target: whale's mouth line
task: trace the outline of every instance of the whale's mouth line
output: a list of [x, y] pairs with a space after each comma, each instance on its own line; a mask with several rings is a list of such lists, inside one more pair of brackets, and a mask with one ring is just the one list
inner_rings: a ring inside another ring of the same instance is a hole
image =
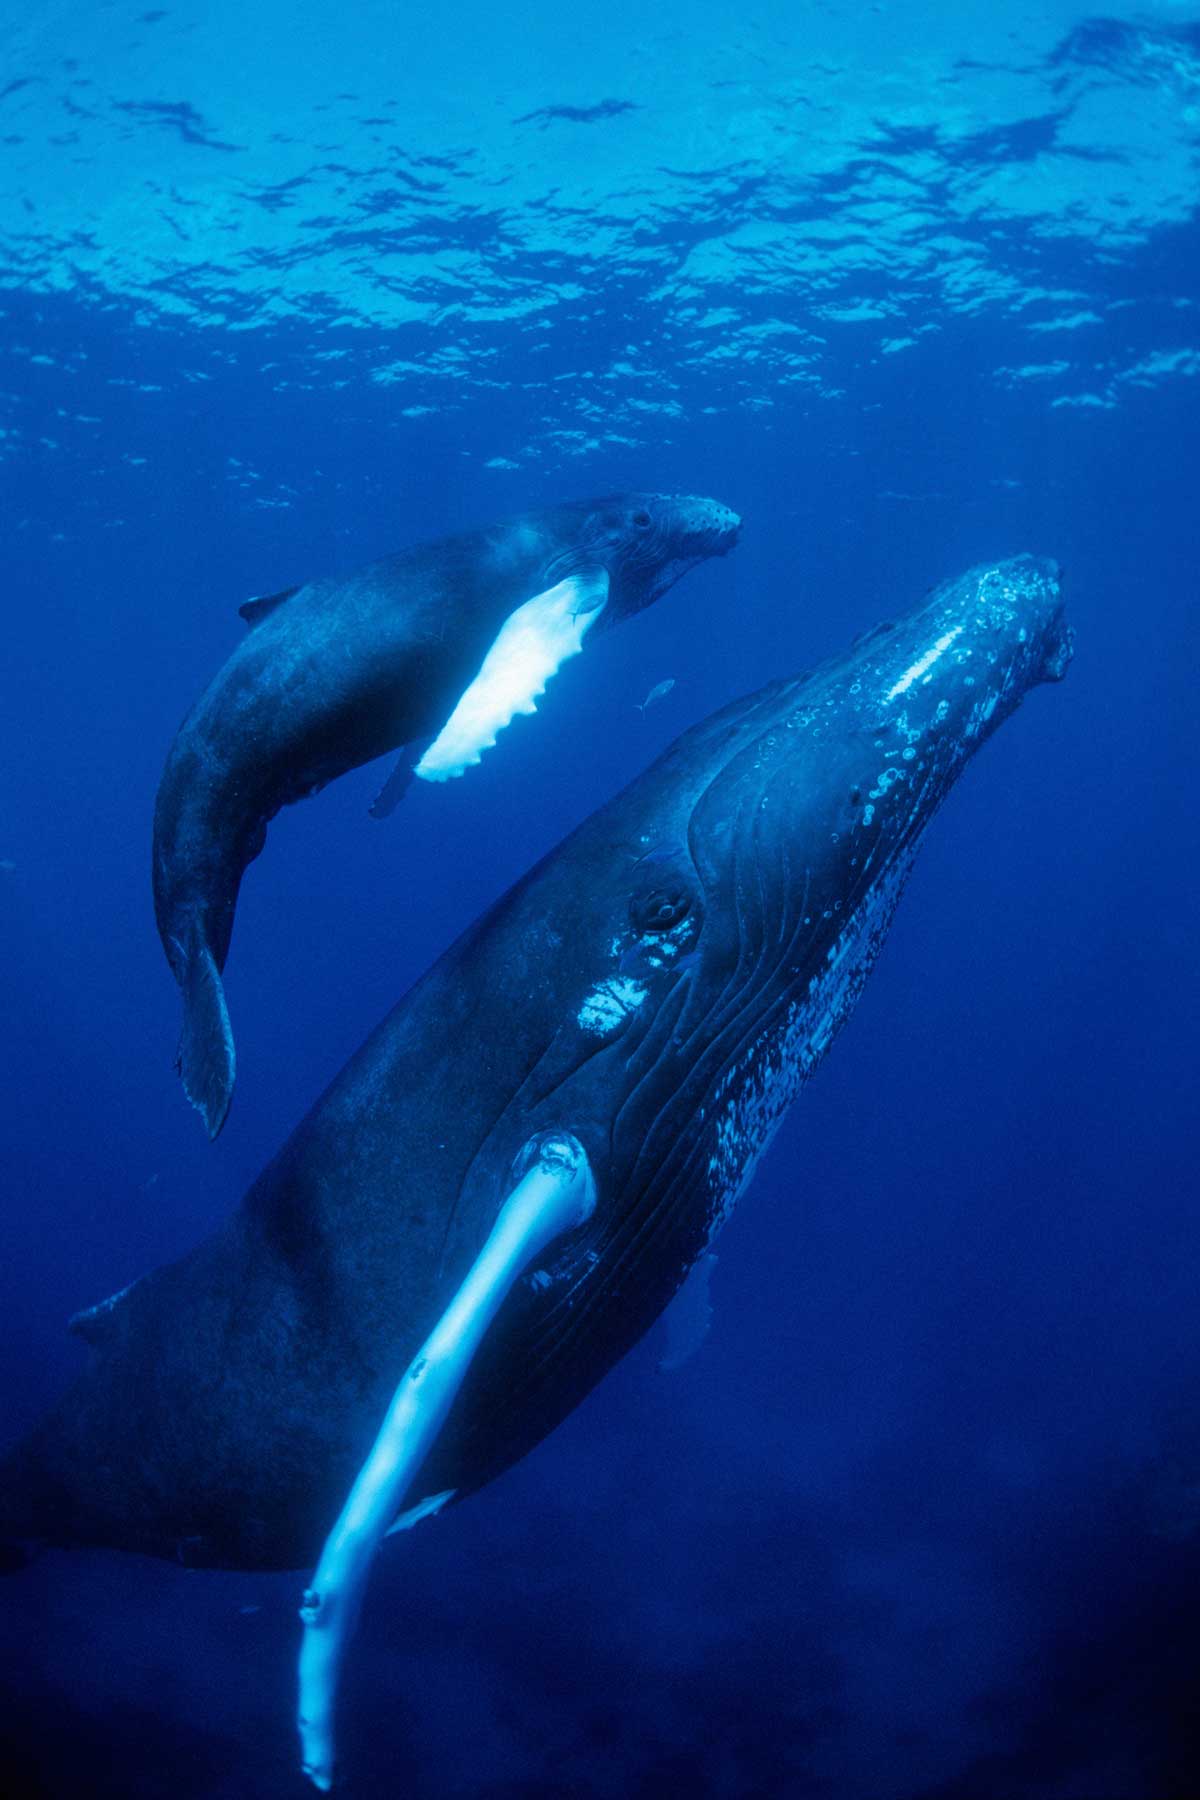
[[[740, 541], [743, 523], [740, 516], [725, 508], [715, 517], [701, 523], [664, 522], [660, 530], [641, 538], [634, 537], [615, 542], [571, 545], [550, 558], [544, 566], [541, 579], [547, 586], [578, 572], [603, 567], [614, 581], [623, 580], [636, 584], [645, 583], [655, 598], [702, 562], [728, 555]], [[680, 547], [673, 552], [670, 547], [675, 542]]]

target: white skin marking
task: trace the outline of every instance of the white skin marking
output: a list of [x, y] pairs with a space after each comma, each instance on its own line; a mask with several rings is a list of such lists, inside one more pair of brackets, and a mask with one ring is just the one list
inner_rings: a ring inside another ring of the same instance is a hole
[[928, 672], [960, 634], [963, 628], [960, 624], [941, 636], [900, 678], [885, 696], [885, 701], [889, 702], [908, 690], [913, 684]]
[[460, 698], [449, 719], [416, 766], [415, 775], [431, 782], [461, 777], [468, 766], [476, 765], [517, 713], [534, 714], [537, 700], [562, 663], [582, 651], [584, 638], [607, 602], [609, 587], [608, 571], [598, 570], [568, 578], [522, 604], [506, 619], [477, 673]]
[[619, 976], [601, 983], [588, 994], [577, 1016], [580, 1026], [589, 1031], [602, 1035], [616, 1027], [626, 1015], [640, 1005], [646, 997], [647, 989], [639, 981]]

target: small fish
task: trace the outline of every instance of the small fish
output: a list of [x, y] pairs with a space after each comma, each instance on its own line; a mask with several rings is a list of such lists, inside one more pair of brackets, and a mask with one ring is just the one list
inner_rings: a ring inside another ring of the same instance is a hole
[[256, 1614], [261, 1610], [261, 1606], [257, 1604], [244, 1605], [239, 1608], [239, 1614], [242, 1616], [248, 1616]]
[[649, 706], [669, 695], [676, 684], [674, 678], [668, 678], [654, 685], [647, 695], [645, 700], [638, 705], [638, 710], [644, 714]]
[[647, 864], [653, 865], [673, 861], [683, 854], [682, 846], [659, 845], [652, 848], [635, 861], [634, 868]]

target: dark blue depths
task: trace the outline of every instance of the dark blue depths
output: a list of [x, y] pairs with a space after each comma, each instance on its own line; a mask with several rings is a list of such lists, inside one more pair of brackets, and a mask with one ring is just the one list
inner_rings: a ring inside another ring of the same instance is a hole
[[[394, 389], [276, 380], [306, 349], [298, 326], [212, 334], [205, 383], [182, 379], [201, 354], [185, 331], [79, 293], [5, 297], [5, 328], [48, 359], [21, 366], [22, 450], [7, 462], [6, 672], [0, 727], [0, 924], [5, 950], [3, 1255], [0, 1264], [6, 1439], [32, 1422], [77, 1364], [65, 1318], [193, 1242], [222, 1215], [378, 1016], [486, 902], [695, 718], [765, 680], [806, 666], [971, 562], [1028, 548], [1060, 558], [1080, 652], [1064, 687], [1039, 690], [967, 775], [933, 828], [856, 1019], [791, 1117], [718, 1248], [708, 1339], [670, 1375], [653, 1334], [547, 1444], [480, 1498], [386, 1549], [370, 1595], [346, 1696], [342, 1740], [360, 1795], [865, 1800], [1181, 1800], [1200, 1791], [1195, 1614], [1200, 1595], [1200, 1313], [1194, 1172], [1197, 486], [1195, 379], [1128, 385], [1114, 408], [1057, 407], [992, 375], [1024, 356], [1006, 317], [958, 318], [904, 356], [869, 356], [852, 333], [830, 341], [823, 398], [707, 415], [704, 383], [681, 378], [680, 417], [634, 449], [604, 442], [580, 463], [547, 457], [499, 474], [465, 452], [486, 430], [481, 400], [399, 424]], [[244, 887], [231, 959], [241, 1050], [238, 1099], [220, 1143], [205, 1145], [172, 1074], [177, 999], [152, 929], [147, 855], [154, 785], [178, 719], [240, 630], [245, 596], [563, 494], [638, 486], [719, 494], [745, 518], [742, 546], [561, 673], [534, 724], [518, 723], [468, 782], [410, 795], [386, 824], [365, 816], [379, 775], [366, 769], [280, 820]], [[0, 1768], [13, 1793], [264, 1800], [294, 1792], [291, 1694], [298, 1582], [56, 1552], [0, 1586]], [[1195, 290], [1200, 257], [1192, 228], [1163, 230], [1107, 280], [1127, 364], [1166, 341], [1161, 295]], [[508, 372], [486, 418], [487, 441], [529, 442], [545, 401]], [[575, 364], [610, 355], [601, 309], [569, 346]], [[295, 498], [258, 508], [228, 459]], [[104, 419], [86, 445], [55, 426], [62, 408]], [[1030, 244], [1048, 290], [1078, 276]], [[636, 703], [668, 676], [677, 686], [642, 716]]]

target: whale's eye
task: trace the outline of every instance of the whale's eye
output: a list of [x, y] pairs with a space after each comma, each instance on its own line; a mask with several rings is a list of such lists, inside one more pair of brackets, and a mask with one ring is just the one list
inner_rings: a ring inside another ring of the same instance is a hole
[[649, 513], [643, 509], [633, 514], [632, 519], [633, 524], [640, 530], [644, 530], [649, 528], [652, 521]]
[[688, 915], [692, 904], [691, 894], [684, 887], [662, 886], [634, 895], [630, 902], [630, 920], [638, 934], [668, 932]]

